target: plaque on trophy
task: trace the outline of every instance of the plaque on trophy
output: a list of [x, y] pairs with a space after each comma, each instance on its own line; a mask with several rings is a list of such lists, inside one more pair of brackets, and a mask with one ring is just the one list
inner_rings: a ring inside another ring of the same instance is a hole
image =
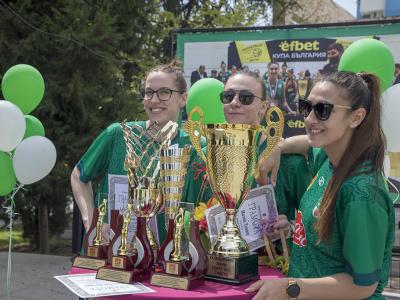
[[76, 267], [96, 270], [105, 265], [107, 260], [107, 249], [108, 245], [103, 242], [102, 232], [104, 219], [107, 211], [107, 198], [104, 198], [98, 208], [94, 208], [92, 220], [91, 225], [87, 233], [85, 234], [83, 243], [84, 255], [82, 256], [78, 256], [74, 259], [73, 266]]
[[[213, 193], [225, 211], [225, 223], [218, 237], [213, 242], [208, 257], [208, 263], [207, 278], [232, 284], [240, 284], [258, 278], [258, 259], [256, 253], [250, 253], [248, 245], [241, 236], [235, 221], [236, 212], [246, 198], [255, 177], [259, 177], [258, 164], [268, 157], [281, 139], [284, 125], [283, 114], [276, 106], [268, 109], [267, 128], [258, 125], [236, 124], [203, 124], [199, 121], [193, 121], [190, 114], [188, 124], [188, 132], [193, 145], [206, 164], [206, 170], [209, 182]], [[259, 145], [264, 132], [268, 146], [257, 161]], [[201, 148], [201, 140], [202, 136], [206, 138], [206, 155]], [[273, 113], [278, 115], [278, 120], [271, 121]], [[199, 109], [194, 112], [199, 113]], [[202, 115], [200, 110], [200, 120]]]
[[[148, 219], [154, 216], [159, 210], [163, 203], [162, 195], [158, 187], [159, 175], [159, 170], [158, 155], [161, 148], [169, 146], [171, 139], [177, 128], [177, 123], [169, 122], [163, 128], [159, 129], [156, 123], [145, 130], [143, 130], [138, 133], [125, 123], [120, 124], [122, 125], [126, 147], [126, 155], [125, 164], [128, 174], [128, 208], [124, 214], [121, 232], [120, 239], [114, 243], [111, 253], [111, 266], [100, 268], [97, 274], [97, 278], [125, 283], [129, 283], [133, 280], [138, 281], [149, 279], [154, 260], [154, 256], [148, 236], [149, 235], [146, 224]], [[127, 237], [128, 226], [131, 219], [131, 211], [137, 218], [136, 234], [130, 242]]]

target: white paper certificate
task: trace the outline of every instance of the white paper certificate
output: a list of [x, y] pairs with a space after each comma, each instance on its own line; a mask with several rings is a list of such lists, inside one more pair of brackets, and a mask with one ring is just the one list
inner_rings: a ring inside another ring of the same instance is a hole
[[[119, 210], [122, 215], [127, 206], [128, 202], [128, 177], [124, 175], [116, 175], [108, 174], [109, 193], [108, 197], [109, 201], [108, 210], [108, 214], [110, 217], [112, 209]], [[136, 227], [137, 223], [136, 221], [136, 217], [132, 212], [131, 221], [128, 228], [128, 235], [127, 240], [131, 241], [136, 231]], [[154, 217], [149, 220], [149, 227], [153, 233], [156, 240], [159, 244], [159, 238], [156, 217]]]
[[[242, 237], [245, 239], [249, 246], [249, 250], [253, 251], [265, 245], [262, 238], [262, 231], [261, 220], [264, 219], [273, 220], [277, 219], [278, 214], [276, 204], [274, 192], [272, 184], [251, 190], [248, 196], [239, 209], [236, 215], [236, 222]], [[225, 222], [225, 214], [222, 206], [218, 204], [206, 210], [206, 218], [208, 226], [208, 232], [212, 242], [218, 235]]]
[[89, 274], [81, 274], [69, 275], [55, 276], [53, 277], [59, 281], [80, 298], [90, 298], [107, 296], [120, 295], [132, 294], [145, 293], [151, 293], [155, 291], [147, 287], [142, 284], [137, 282], [132, 284], [126, 284], [109, 281], [104, 280], [96, 279], [96, 273], [91, 273]]

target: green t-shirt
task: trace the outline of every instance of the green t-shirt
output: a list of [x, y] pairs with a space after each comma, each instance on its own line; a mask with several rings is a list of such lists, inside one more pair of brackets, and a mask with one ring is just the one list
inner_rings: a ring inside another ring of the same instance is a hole
[[318, 278], [333, 275], [339, 273], [346, 273], [352, 276], [355, 285], [367, 286], [379, 282], [376, 291], [369, 299], [385, 299], [381, 294], [387, 282], [391, 263], [391, 252], [394, 239], [394, 212], [393, 205], [386, 189], [383, 178], [380, 174], [358, 174], [344, 181], [340, 189], [336, 203], [334, 215], [332, 236], [329, 242], [318, 242], [318, 235], [314, 227], [315, 222], [318, 215], [318, 208], [324, 192], [333, 174], [334, 169], [324, 151], [317, 148], [310, 148], [309, 153], [310, 170], [314, 177], [301, 201], [297, 216], [295, 233], [293, 239], [289, 276], [297, 278]]
[[[108, 174], [119, 175], [127, 175], [124, 165], [126, 152], [126, 148], [122, 129], [119, 123], [113, 123], [100, 134], [92, 144], [80, 160], [77, 165], [80, 172], [80, 180], [86, 183], [95, 179], [101, 177], [101, 181], [96, 192], [108, 193]], [[196, 169], [193, 163], [197, 158], [196, 150], [192, 149], [188, 170], [182, 197], [182, 202], [186, 202], [195, 203], [202, 183], [202, 176], [196, 176]], [[178, 147], [183, 147], [191, 144], [189, 137], [185, 132], [179, 129], [177, 134], [171, 142], [171, 145], [178, 145]], [[157, 217], [157, 222], [160, 240], [162, 242], [166, 235], [164, 217], [164, 213], [159, 213]], [[133, 127], [138, 126], [145, 130], [146, 126], [146, 121], [139, 121], [137, 122], [128, 122], [128, 126]], [[98, 206], [96, 199], [95, 206]]]

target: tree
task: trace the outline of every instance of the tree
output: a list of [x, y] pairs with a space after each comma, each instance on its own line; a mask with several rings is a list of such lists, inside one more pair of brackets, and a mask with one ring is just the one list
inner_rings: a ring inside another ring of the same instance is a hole
[[[143, 74], [149, 65], [155, 63], [154, 59], [157, 49], [147, 46], [158, 34], [159, 29], [153, 21], [153, 16], [158, 9], [158, 3], [154, 1], [109, 1], [99, 0], [71, 1], [65, 0], [43, 1], [18, 0], [5, 2], [0, 8], [1, 13], [0, 26], [0, 73], [4, 73], [10, 67], [19, 63], [26, 63], [36, 67], [43, 75], [46, 85], [46, 90], [43, 102], [31, 113], [41, 120], [46, 130], [46, 134], [56, 145], [58, 157], [55, 168], [48, 177], [37, 183], [26, 187], [26, 191], [19, 194], [17, 198], [17, 211], [22, 215], [25, 234], [30, 237], [33, 245], [37, 247], [40, 240], [40, 252], [48, 252], [47, 231], [51, 234], [58, 234], [64, 229], [67, 222], [65, 210], [71, 195], [69, 177], [73, 167], [95, 136], [111, 122], [126, 119], [143, 119], [143, 109], [138, 96], [138, 88]], [[17, 17], [11, 10], [23, 18]]]

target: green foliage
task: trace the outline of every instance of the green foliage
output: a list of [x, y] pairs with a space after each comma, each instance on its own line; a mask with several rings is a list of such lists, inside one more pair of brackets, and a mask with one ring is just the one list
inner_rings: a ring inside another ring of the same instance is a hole
[[37, 240], [37, 214], [39, 203], [46, 203], [49, 208], [49, 226], [51, 234], [59, 234], [67, 224], [66, 207], [72, 194], [70, 189], [69, 176], [75, 164], [93, 140], [108, 124], [125, 119], [141, 119], [145, 118], [137, 89], [144, 74], [149, 65], [156, 63], [155, 55], [159, 50], [152, 46], [159, 30], [151, 15], [158, 11], [158, 3], [154, 1], [70, 1], [66, 0], [44, 1], [16, 0], [6, 3], [36, 29], [32, 28], [1, 5], [0, 32], [0, 74], [4, 74], [8, 68], [19, 63], [29, 64], [37, 68], [44, 77], [46, 88], [43, 101], [31, 114], [37, 117], [44, 125], [47, 135], [54, 143], [57, 149], [58, 158], [55, 168], [48, 177], [39, 182], [29, 186], [17, 195], [17, 212], [21, 213], [24, 225], [24, 233], [33, 241]]

